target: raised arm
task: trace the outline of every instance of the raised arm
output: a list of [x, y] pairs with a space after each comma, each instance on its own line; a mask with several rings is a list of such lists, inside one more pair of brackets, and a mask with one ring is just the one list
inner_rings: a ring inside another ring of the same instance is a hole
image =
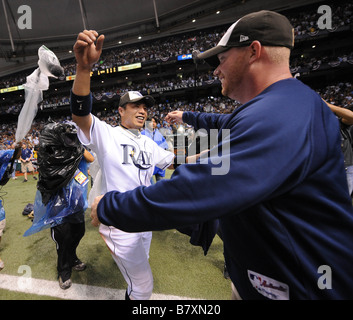
[[342, 107], [336, 106], [324, 100], [329, 107], [334, 113], [335, 115], [339, 117], [344, 124], [348, 125], [352, 125], [353, 123], [353, 112], [350, 110]]
[[99, 38], [97, 32], [93, 30], [85, 30], [79, 34], [73, 48], [77, 62], [76, 75], [73, 85], [71, 96], [71, 105], [72, 119], [80, 128], [88, 139], [90, 139], [90, 128], [92, 120], [91, 114], [92, 104], [92, 99], [90, 89], [90, 75], [92, 66], [97, 62], [101, 54], [104, 40], [104, 35], [100, 35]]

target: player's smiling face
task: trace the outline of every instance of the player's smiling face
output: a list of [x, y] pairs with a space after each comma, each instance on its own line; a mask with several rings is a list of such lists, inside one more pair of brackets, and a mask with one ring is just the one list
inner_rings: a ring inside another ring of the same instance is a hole
[[145, 104], [141, 104], [129, 103], [123, 107], [119, 107], [119, 111], [121, 118], [121, 124], [125, 127], [129, 129], [140, 129], [143, 127], [147, 117], [147, 108]]
[[219, 66], [215, 69], [214, 73], [220, 80], [222, 84], [222, 94], [232, 99], [240, 101], [244, 91], [243, 85], [248, 66], [246, 53], [247, 53], [246, 48], [232, 48], [222, 53], [218, 54], [218, 57], [220, 61]]

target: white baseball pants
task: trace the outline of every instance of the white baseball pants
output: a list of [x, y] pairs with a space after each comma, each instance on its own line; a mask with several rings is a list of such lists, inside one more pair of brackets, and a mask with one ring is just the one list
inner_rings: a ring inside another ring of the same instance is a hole
[[151, 297], [153, 288], [153, 277], [149, 262], [149, 252], [152, 236], [152, 232], [128, 233], [112, 227], [101, 224], [99, 228], [99, 231], [110, 251], [114, 260], [118, 266], [128, 286], [127, 293], [132, 300], [147, 300]]

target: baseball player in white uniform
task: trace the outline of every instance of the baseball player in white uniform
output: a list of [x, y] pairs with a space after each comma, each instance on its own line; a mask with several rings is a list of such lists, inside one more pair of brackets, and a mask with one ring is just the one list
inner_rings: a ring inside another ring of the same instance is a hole
[[[76, 76], [71, 93], [71, 105], [72, 117], [78, 126], [78, 136], [82, 143], [92, 149], [96, 154], [102, 173], [102, 194], [109, 191], [116, 190], [123, 192], [130, 190], [142, 185], [149, 185], [155, 166], [165, 170], [173, 161], [174, 154], [159, 147], [152, 139], [140, 134], [140, 130], [144, 125], [147, 115], [147, 108], [154, 106], [154, 99], [150, 96], [142, 96], [139, 92], [133, 91], [128, 92], [121, 97], [119, 105], [119, 113], [121, 117], [121, 124], [114, 128], [91, 114], [92, 98], [90, 91], [90, 72], [93, 65], [98, 59], [101, 53], [104, 36], [102, 35], [97, 39], [98, 34], [94, 31], [85, 30], [79, 34], [74, 47], [77, 64]], [[146, 300], [151, 297], [153, 286], [153, 278], [150, 266], [148, 261], [152, 232], [127, 233], [113, 227], [101, 224], [99, 230], [128, 285], [125, 298], [136, 300]]]

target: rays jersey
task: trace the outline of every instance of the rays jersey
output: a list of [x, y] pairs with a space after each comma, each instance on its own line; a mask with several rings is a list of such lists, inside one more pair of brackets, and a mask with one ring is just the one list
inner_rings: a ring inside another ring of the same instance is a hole
[[[174, 154], [161, 148], [151, 139], [137, 132], [133, 132], [120, 126], [113, 127], [92, 115], [92, 122], [90, 130], [90, 140], [88, 140], [82, 131], [78, 127], [78, 136], [81, 142], [89, 147], [96, 153], [101, 172], [101, 180], [94, 182], [93, 189], [98, 181], [101, 195], [113, 190], [123, 192], [132, 190], [139, 186], [148, 186], [156, 166], [162, 169], [168, 167], [174, 158]], [[153, 285], [153, 275], [148, 261], [152, 232], [128, 233], [108, 225], [100, 224], [99, 231], [128, 285], [127, 294], [135, 300], [146, 300], [151, 297]]]
[[162, 169], [167, 168], [173, 160], [174, 154], [159, 147], [154, 141], [138, 132], [133, 132], [120, 126], [114, 127], [92, 115], [92, 122], [89, 141], [78, 127], [78, 136], [81, 142], [89, 147], [96, 153], [100, 167], [102, 171], [102, 194], [114, 190], [124, 192], [135, 188], [142, 185], [148, 186], [154, 171], [155, 166]]

